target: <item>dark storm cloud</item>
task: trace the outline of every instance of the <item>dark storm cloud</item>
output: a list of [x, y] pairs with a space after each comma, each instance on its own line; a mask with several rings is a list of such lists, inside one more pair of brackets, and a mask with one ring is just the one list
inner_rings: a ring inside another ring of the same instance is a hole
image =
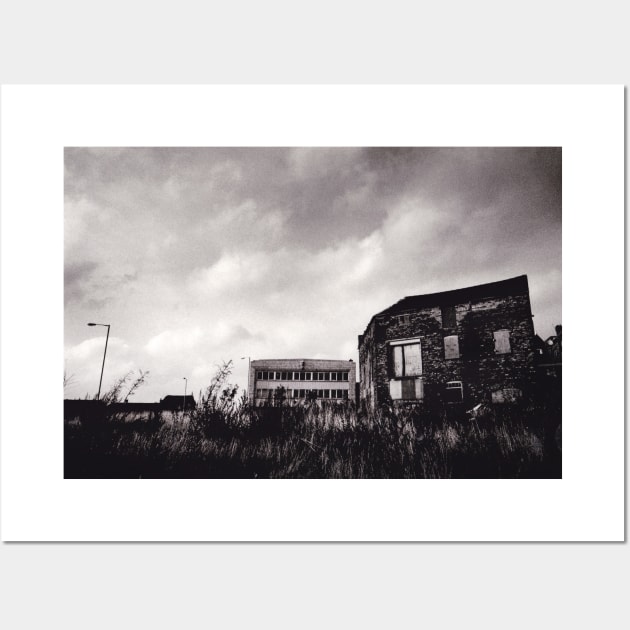
[[[129, 213], [157, 221], [163, 230], [183, 232], [193, 248], [202, 248], [207, 235], [199, 231], [199, 221], [205, 218], [209, 224], [221, 209], [232, 209], [254, 199], [259, 215], [281, 209], [286, 219], [287, 236], [307, 250], [315, 250], [329, 243], [342, 241], [347, 235], [366, 236], [379, 226], [389, 209], [402, 198], [419, 196], [423, 200], [465, 220], [510, 221], [525, 237], [536, 231], [539, 220], [559, 221], [560, 201], [561, 152], [557, 149], [516, 148], [408, 149], [267, 149], [158, 149], [100, 150], [66, 149], [67, 193], [71, 198], [89, 195], [124, 220]], [[502, 217], [487, 216], [493, 210]]]
[[85, 261], [80, 263], [66, 264], [64, 270], [64, 282], [66, 289], [71, 288], [85, 279], [89, 277], [96, 267], [96, 263], [91, 261]]
[[89, 281], [91, 275], [97, 267], [96, 263], [92, 261], [84, 261], [80, 262], [66, 262], [64, 269], [64, 300], [66, 304], [74, 300], [81, 300], [86, 290], [85, 284]]
[[145, 218], [147, 222], [159, 216], [160, 228], [185, 232], [192, 246], [201, 247], [206, 235], [199, 232], [199, 221], [211, 221], [223, 209], [232, 210], [249, 201], [254, 201], [259, 214], [282, 210], [290, 237], [307, 249], [316, 249], [325, 243], [341, 240], [350, 233], [368, 234], [377, 227], [388, 208], [380, 206], [371, 193], [375, 174], [361, 157], [362, 151], [353, 149], [255, 149], [132, 149], [122, 152], [106, 149], [66, 149], [67, 196], [73, 200], [88, 196], [116, 215], [119, 220], [129, 220], [129, 214]]
[[557, 148], [429, 148], [425, 149], [366, 149], [370, 166], [378, 175], [375, 193], [391, 202], [403, 195], [420, 195], [425, 201], [436, 204], [446, 212], [458, 211], [465, 215], [494, 208], [498, 209], [509, 222], [515, 214], [532, 219], [543, 216], [556, 221], [560, 221], [561, 165], [561, 150]]

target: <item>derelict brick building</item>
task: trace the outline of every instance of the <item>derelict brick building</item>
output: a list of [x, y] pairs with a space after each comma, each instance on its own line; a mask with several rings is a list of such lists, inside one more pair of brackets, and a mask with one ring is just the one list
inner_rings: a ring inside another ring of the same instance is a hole
[[251, 361], [249, 370], [248, 387], [249, 400], [259, 405], [273, 402], [278, 391], [282, 387], [284, 399], [290, 401], [320, 400], [334, 402], [355, 401], [356, 365], [353, 361], [309, 359], [268, 359]]
[[535, 357], [534, 334], [527, 276], [523, 275], [502, 281], [438, 293], [406, 297], [387, 309], [373, 316], [364, 333], [359, 336], [360, 398], [373, 406], [390, 401], [503, 402], [515, 399], [530, 391], [535, 381]]

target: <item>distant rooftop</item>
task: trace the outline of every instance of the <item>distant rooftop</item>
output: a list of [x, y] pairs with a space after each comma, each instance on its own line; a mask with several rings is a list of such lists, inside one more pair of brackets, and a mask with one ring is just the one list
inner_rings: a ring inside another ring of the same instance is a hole
[[294, 366], [303, 367], [306, 369], [319, 366], [331, 365], [329, 366], [351, 363], [352, 359], [347, 360], [339, 359], [319, 359], [297, 358], [285, 358], [283, 359], [261, 359], [251, 360], [251, 366], [256, 367], [268, 365], [276, 365], [284, 363], [291, 365], [291, 369], [294, 369]]

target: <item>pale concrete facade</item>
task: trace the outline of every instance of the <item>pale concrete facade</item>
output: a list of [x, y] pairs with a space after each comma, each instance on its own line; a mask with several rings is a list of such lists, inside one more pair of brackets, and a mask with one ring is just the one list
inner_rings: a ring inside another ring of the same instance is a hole
[[320, 400], [332, 402], [355, 401], [356, 365], [353, 361], [309, 359], [269, 359], [251, 361], [249, 372], [248, 385], [249, 400], [259, 405], [275, 401], [281, 391], [286, 401]]

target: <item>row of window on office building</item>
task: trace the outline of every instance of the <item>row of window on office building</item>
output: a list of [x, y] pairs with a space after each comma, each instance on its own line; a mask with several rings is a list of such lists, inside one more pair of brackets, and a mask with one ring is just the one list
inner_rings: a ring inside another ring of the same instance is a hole
[[[311, 390], [307, 389], [286, 389], [283, 392], [287, 399], [304, 399], [308, 397], [315, 397], [319, 399], [323, 399], [348, 400], [348, 389], [315, 389]], [[256, 398], [261, 399], [273, 399], [276, 394], [276, 390], [268, 388], [258, 388], [256, 391]]]
[[256, 380], [275, 380], [312, 381], [349, 381], [349, 371], [318, 372], [300, 371], [291, 372], [269, 371], [256, 371]]

